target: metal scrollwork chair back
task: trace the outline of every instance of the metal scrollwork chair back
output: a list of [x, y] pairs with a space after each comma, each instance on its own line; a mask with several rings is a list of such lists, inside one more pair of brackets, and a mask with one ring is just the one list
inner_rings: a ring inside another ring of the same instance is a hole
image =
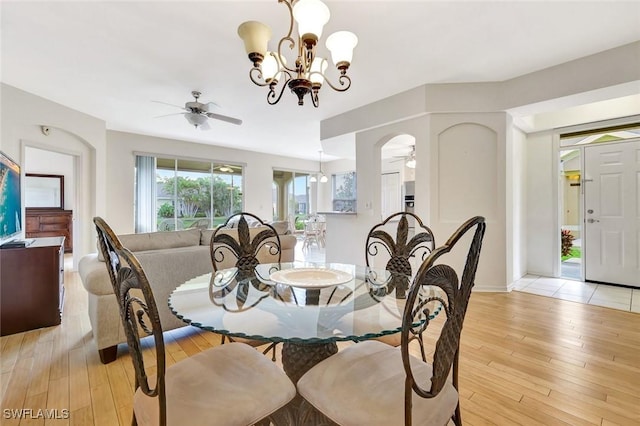
[[[462, 328], [475, 279], [483, 239], [486, 227], [484, 217], [474, 217], [465, 222], [447, 241], [444, 245], [435, 250], [420, 267], [408, 296], [403, 318], [401, 351], [405, 370], [407, 375], [405, 393], [405, 424], [411, 424], [411, 409], [413, 392], [424, 398], [434, 398], [439, 394], [446, 382], [452, 369], [452, 385], [458, 391], [458, 369], [460, 340]], [[442, 304], [441, 315], [446, 314], [446, 319], [437, 341], [433, 357], [431, 385], [428, 389], [422, 386], [424, 378], [416, 376], [411, 366], [408, 343], [413, 335], [422, 331], [429, 325], [430, 312], [426, 305], [434, 300]], [[454, 268], [445, 264], [434, 263], [445, 254], [449, 253], [465, 234], [475, 229], [469, 248], [460, 283]], [[419, 297], [423, 286], [438, 286], [444, 294], [424, 299]], [[452, 419], [456, 425], [461, 425], [459, 401]]]
[[[100, 248], [107, 264], [117, 300], [121, 318], [127, 339], [135, 372], [135, 387], [149, 397], [159, 397], [161, 425], [166, 423], [166, 393], [164, 380], [165, 358], [164, 341], [159, 316], [151, 288], [137, 258], [127, 249], [123, 247], [120, 241], [107, 223], [101, 217], [97, 217], [93, 219], [97, 230]], [[158, 373], [154, 383], [150, 383], [145, 366], [145, 360], [142, 354], [141, 337], [153, 336], [156, 355], [156, 364]], [[132, 293], [135, 288], [138, 292]], [[146, 335], [141, 336], [141, 332]]]
[[[281, 244], [279, 236], [275, 228], [251, 213], [242, 212], [230, 216], [225, 222], [214, 231], [210, 243], [210, 251], [214, 273], [218, 271], [222, 264], [238, 267], [239, 276], [246, 276], [254, 273], [254, 269], [260, 262], [261, 258], [269, 259], [269, 263], [281, 263]], [[239, 341], [254, 346], [261, 346], [266, 342], [248, 339], [229, 338], [230, 341]], [[276, 359], [275, 343], [271, 343], [262, 353], [272, 352], [272, 361]], [[251, 230], [247, 218], [251, 219], [252, 223], [257, 223], [260, 230], [252, 236]], [[237, 236], [227, 232], [233, 223], [237, 227]], [[231, 263], [225, 257], [230, 255], [235, 262]], [[222, 335], [222, 343], [224, 344], [227, 337]]]
[[[250, 270], [260, 263], [259, 258], [261, 254], [271, 258], [270, 263], [279, 263], [281, 259], [281, 243], [277, 232], [272, 226], [262, 221], [259, 217], [247, 212], [242, 212], [229, 217], [226, 222], [217, 228], [214, 232], [210, 242], [210, 251], [214, 271], [217, 271], [225, 260], [225, 255], [231, 256], [236, 260], [234, 266], [242, 270]], [[253, 222], [257, 222], [261, 230], [252, 237], [247, 218], [251, 218]], [[237, 223], [237, 237], [225, 232], [231, 225]]]
[[[298, 392], [305, 400], [304, 413], [313, 412], [312, 406], [338, 425], [365, 424], [369, 426], [403, 425], [446, 425], [452, 420], [458, 426], [462, 424], [459, 402], [458, 381], [458, 367], [461, 331], [475, 279], [482, 242], [486, 227], [484, 218], [478, 216], [470, 219], [460, 226], [442, 246], [435, 249], [420, 265], [406, 298], [402, 321], [401, 344], [398, 348], [377, 340], [369, 340], [348, 347], [315, 365], [297, 381]], [[431, 323], [435, 332], [433, 362], [423, 361], [409, 353], [410, 343], [415, 336], [427, 330]], [[451, 257], [456, 265], [464, 260], [460, 282], [455, 270], [447, 264], [442, 263], [444, 256], [455, 248]], [[468, 248], [461, 244], [462, 239], [466, 244], [470, 240]], [[430, 320], [430, 315], [437, 312], [435, 319]]]
[[[365, 254], [366, 265], [369, 267], [375, 257], [381, 255], [382, 248], [389, 258], [386, 264], [387, 270], [411, 276], [412, 270], [410, 259], [415, 258], [418, 253], [422, 256], [416, 260], [422, 262], [435, 248], [435, 239], [432, 230], [424, 225], [418, 216], [409, 212], [399, 212], [389, 216], [382, 222], [374, 226], [369, 232], [366, 241]], [[398, 220], [395, 239], [384, 229], [395, 220]], [[408, 218], [414, 220], [416, 232], [409, 240], [409, 223]]]
[[[243, 424], [251, 424], [251, 420], [238, 420], [236, 414], [227, 415], [226, 410], [211, 410], [211, 397], [223, 406], [237, 400], [238, 382], [244, 380], [251, 400], [259, 399], [266, 393], [276, 390], [283, 393], [275, 398], [268, 398], [258, 406], [252, 405], [253, 413], [246, 413], [246, 419], [267, 419], [295, 396], [295, 387], [282, 371], [250, 347], [240, 344], [233, 344], [211, 348], [178, 362], [167, 368], [163, 332], [152, 288], [141, 265], [135, 255], [123, 246], [108, 224], [101, 217], [94, 217], [94, 223], [97, 230], [100, 250], [108, 263], [107, 267], [111, 277], [135, 372], [135, 385], [133, 425], [142, 424], [166, 425], [177, 424], [188, 416], [194, 424], [239, 422]], [[146, 366], [142, 350], [150, 345], [140, 340], [153, 335], [152, 349], [156, 359], [147, 358], [151, 363]], [[258, 372], [248, 380], [244, 370], [249, 365]], [[223, 375], [216, 369], [228, 370]], [[192, 377], [200, 377], [195, 382]]]
[[[394, 273], [393, 281], [385, 288], [388, 293], [395, 291], [397, 298], [404, 299], [408, 290], [413, 272], [411, 262], [413, 258], [417, 262], [422, 262], [435, 249], [435, 238], [431, 229], [424, 224], [418, 216], [410, 212], [399, 212], [389, 216], [382, 222], [374, 226], [369, 232], [366, 240], [365, 253], [366, 266], [371, 267], [375, 257], [383, 257], [386, 262], [385, 269]], [[381, 341], [396, 346], [400, 346], [400, 338], [398, 334], [381, 337]], [[414, 337], [419, 343], [423, 359], [426, 359], [422, 335], [417, 333]], [[386, 231], [393, 222], [397, 221], [396, 233], [395, 238]], [[409, 239], [409, 220], [414, 221], [415, 234]]]

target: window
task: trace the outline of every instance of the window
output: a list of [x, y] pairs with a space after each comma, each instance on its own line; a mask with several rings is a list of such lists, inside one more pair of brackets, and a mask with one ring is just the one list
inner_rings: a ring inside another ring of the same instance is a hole
[[640, 123], [628, 124], [604, 128], [560, 134], [560, 143], [561, 147], [578, 146], [608, 142], [614, 142], [640, 138]]
[[275, 170], [273, 172], [272, 198], [273, 202], [274, 220], [289, 220], [299, 216], [304, 217], [309, 213], [310, 203], [309, 180], [309, 174], [289, 171]]
[[343, 212], [356, 212], [356, 174], [354, 170], [353, 172], [349, 172], [332, 175], [332, 188], [333, 210]]
[[[165, 231], [194, 228], [205, 229], [215, 227], [232, 214], [242, 211], [243, 167], [239, 166], [206, 161], [138, 156], [136, 163], [136, 187], [141, 189], [136, 191], [136, 232]], [[152, 180], [152, 185], [147, 184]]]

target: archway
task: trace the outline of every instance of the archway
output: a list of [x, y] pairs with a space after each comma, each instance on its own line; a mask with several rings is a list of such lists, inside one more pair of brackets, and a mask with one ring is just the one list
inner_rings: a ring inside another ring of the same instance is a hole
[[381, 147], [381, 183], [380, 187], [381, 213], [381, 218], [383, 219], [394, 213], [408, 209], [413, 212], [413, 200], [409, 201], [409, 197], [413, 197], [414, 193], [415, 169], [416, 165], [415, 154], [415, 145], [416, 141], [415, 137], [409, 134], [399, 134], [385, 139]]

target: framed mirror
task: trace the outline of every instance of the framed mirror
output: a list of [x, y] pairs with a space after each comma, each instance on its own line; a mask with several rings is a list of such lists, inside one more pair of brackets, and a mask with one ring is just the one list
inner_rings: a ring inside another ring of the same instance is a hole
[[33, 174], [27, 173], [25, 176], [25, 208], [45, 208], [50, 209], [55, 208], [64, 209], [64, 175], [38, 174]]

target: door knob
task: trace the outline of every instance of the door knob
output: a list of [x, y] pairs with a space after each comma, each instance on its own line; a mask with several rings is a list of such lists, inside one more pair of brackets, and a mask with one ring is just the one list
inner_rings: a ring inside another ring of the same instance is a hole
[[588, 221], [586, 222], [591, 223], [600, 222], [599, 220], [591, 218], [590, 218], [586, 220]]

